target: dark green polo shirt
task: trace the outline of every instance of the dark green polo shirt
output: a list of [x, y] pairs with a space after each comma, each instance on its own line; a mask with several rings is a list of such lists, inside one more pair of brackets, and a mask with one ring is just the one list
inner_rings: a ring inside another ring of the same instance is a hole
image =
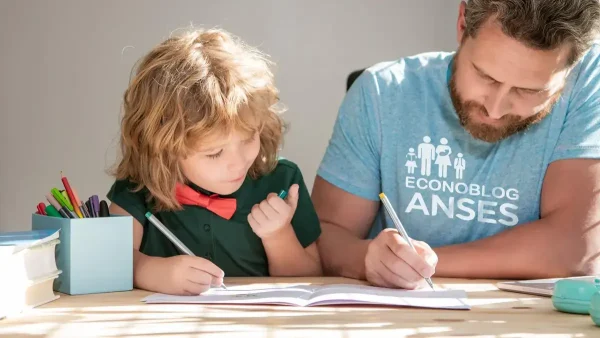
[[[279, 193], [282, 189], [288, 190], [292, 184], [299, 184], [299, 199], [296, 211], [291, 223], [301, 246], [306, 247], [317, 240], [321, 232], [320, 224], [299, 168], [292, 162], [282, 159], [274, 171], [255, 180], [247, 177], [239, 190], [232, 194], [222, 197], [235, 197], [237, 201], [236, 212], [229, 221], [202, 207], [184, 205], [182, 211], [154, 212], [155, 216], [196, 255], [210, 260], [224, 271], [226, 276], [269, 276], [267, 257], [261, 239], [253, 232], [246, 218], [254, 205], [263, 201], [269, 193]], [[155, 227], [145, 218], [145, 213], [149, 211], [153, 212], [153, 204], [147, 202], [149, 191], [145, 188], [135, 193], [131, 190], [136, 186], [128, 180], [116, 180], [107, 195], [108, 199], [127, 211], [143, 225], [144, 231], [140, 251], [151, 256], [168, 257], [181, 254], [173, 244]], [[206, 194], [211, 193], [191, 183], [189, 187]]]

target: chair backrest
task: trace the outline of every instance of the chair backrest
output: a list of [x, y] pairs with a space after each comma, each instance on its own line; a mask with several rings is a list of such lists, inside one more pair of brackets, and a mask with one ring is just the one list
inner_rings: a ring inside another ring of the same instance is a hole
[[365, 69], [361, 69], [351, 72], [347, 78], [346, 89], [346, 91], [348, 91], [353, 83], [362, 73]]

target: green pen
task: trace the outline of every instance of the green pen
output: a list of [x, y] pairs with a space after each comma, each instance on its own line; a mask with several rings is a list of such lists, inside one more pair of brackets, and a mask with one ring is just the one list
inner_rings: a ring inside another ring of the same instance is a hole
[[55, 207], [51, 205], [47, 205], [45, 209], [46, 212], [48, 216], [56, 217], [61, 218], [63, 218], [62, 217], [58, 211], [57, 211]]
[[281, 199], [285, 199], [287, 195], [287, 192], [285, 190], [281, 190], [280, 194], [279, 192], [279, 196]]

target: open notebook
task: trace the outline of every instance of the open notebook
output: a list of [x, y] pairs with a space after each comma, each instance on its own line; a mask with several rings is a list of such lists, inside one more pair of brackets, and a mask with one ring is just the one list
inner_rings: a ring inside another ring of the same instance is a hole
[[228, 290], [215, 288], [197, 296], [177, 296], [161, 294], [153, 294], [141, 300], [148, 304], [155, 303], [185, 303], [208, 304], [263, 304], [297, 306], [316, 306], [356, 304], [428, 308], [469, 310], [470, 308], [466, 301], [467, 296], [465, 290], [445, 290], [437, 289], [433, 291], [429, 289], [413, 290], [401, 290], [375, 287], [371, 286], [342, 284], [320, 286], [305, 285], [276, 288], [252, 289], [246, 289], [242, 286], [228, 287]]

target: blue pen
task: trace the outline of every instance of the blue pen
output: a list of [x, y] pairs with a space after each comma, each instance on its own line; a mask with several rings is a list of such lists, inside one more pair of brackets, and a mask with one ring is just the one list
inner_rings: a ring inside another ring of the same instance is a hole
[[279, 192], [279, 196], [281, 199], [285, 199], [287, 195], [287, 192], [285, 190], [281, 190], [280, 194]]

